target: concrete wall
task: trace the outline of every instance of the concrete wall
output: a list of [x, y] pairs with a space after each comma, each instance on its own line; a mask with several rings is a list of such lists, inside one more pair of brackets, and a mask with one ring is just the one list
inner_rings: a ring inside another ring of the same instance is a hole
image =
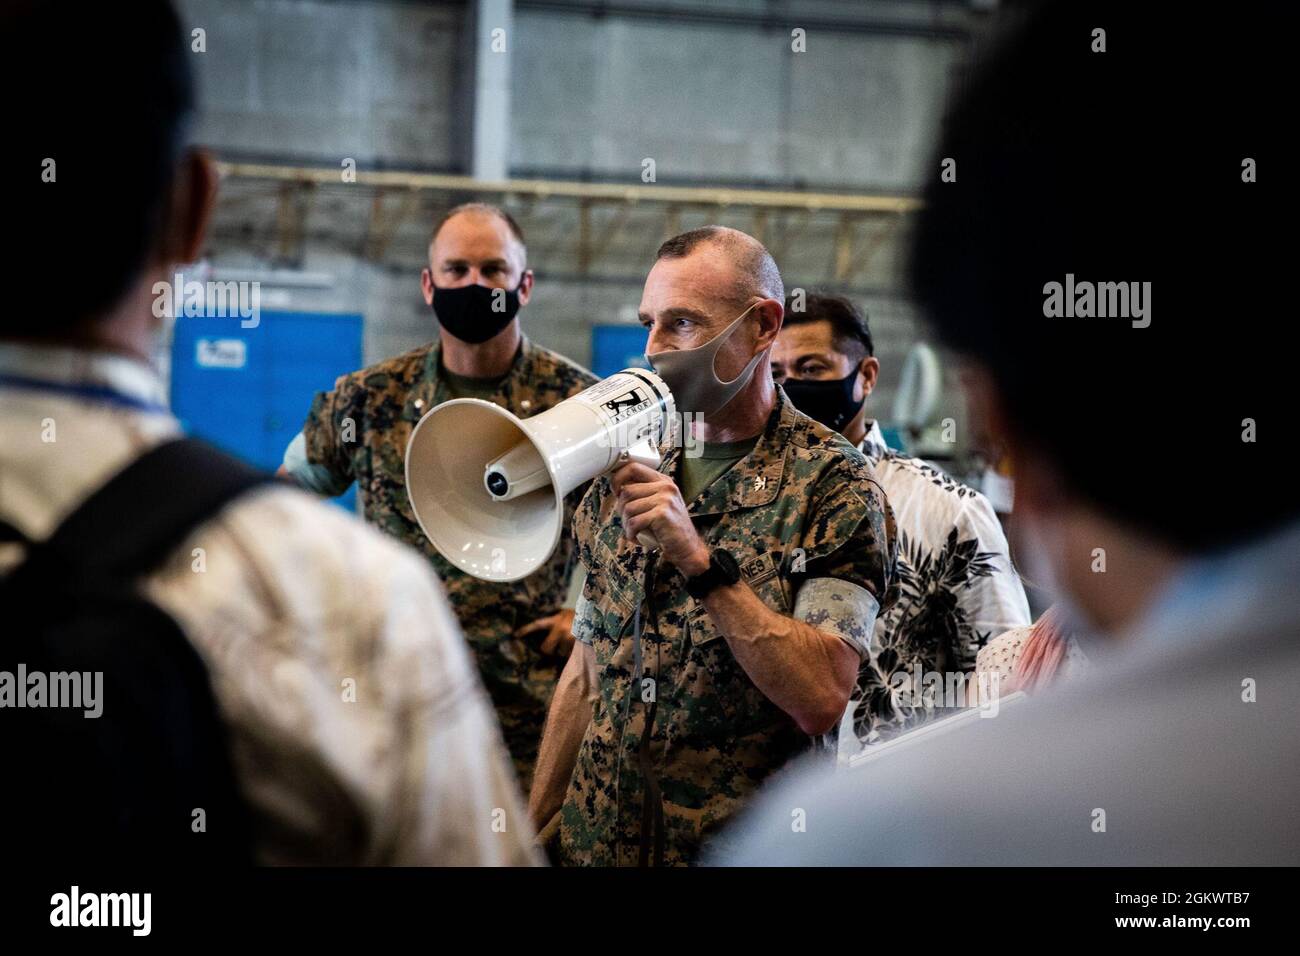
[[[507, 51], [512, 68], [510, 161], [513, 173], [640, 181], [643, 158], [655, 158], [659, 181], [762, 183], [817, 188], [912, 190], [919, 184], [919, 160], [929, 154], [953, 68], [966, 48], [955, 27], [925, 13], [928, 4], [781, 4], [782, 17], [759, 19], [773, 4], [733, 1], [725, 6], [735, 16], [711, 20], [633, 15], [637, 4], [613, 5], [628, 12], [600, 17], [519, 2]], [[197, 136], [228, 154], [336, 164], [345, 155], [363, 166], [465, 170], [471, 94], [465, 87], [473, 52], [466, 5], [324, 0], [179, 0], [186, 27], [205, 29], [207, 50], [193, 55], [204, 103]], [[898, 33], [878, 36], [866, 27], [906, 11]], [[806, 51], [793, 52], [791, 30], [804, 29]], [[839, 12], [843, 26], [818, 14], [825, 8]], [[641, 6], [693, 9], [679, 3]]]
[[450, 169], [463, 167], [465, 114], [457, 81], [464, 55], [462, 9], [439, 5], [322, 2], [318, 0], [178, 0], [185, 26], [205, 29], [207, 52], [193, 55], [203, 104], [196, 138], [219, 148], [223, 154], [338, 165], [342, 157], [354, 158], [361, 167], [381, 165], [401, 168]]
[[[659, 184], [736, 184], [819, 190], [915, 192], [921, 183], [950, 85], [980, 20], [959, 4], [904, 3], [625, 1], [594, 17], [578, 3], [518, 1], [508, 47], [512, 72], [508, 163], [513, 175], [640, 183], [644, 158], [654, 158]], [[202, 105], [196, 137], [225, 157], [335, 167], [348, 156], [362, 167], [468, 171], [473, 55], [468, 4], [326, 0], [177, 0], [186, 26], [206, 29], [207, 51], [195, 55]], [[276, 307], [364, 312], [366, 362], [403, 351], [432, 337], [434, 323], [418, 292], [418, 274], [436, 205], [453, 197], [430, 198], [395, 236], [380, 263], [361, 259], [370, 201], [337, 188], [314, 202], [294, 265], [334, 276], [331, 289], [282, 292]], [[590, 326], [634, 315], [644, 275], [665, 227], [662, 208], [639, 208], [585, 272], [578, 266], [574, 207], [515, 202], [539, 276], [535, 299], [523, 315], [528, 335], [585, 363], [590, 361]], [[906, 228], [897, 229], [865, 268], [846, 287], [869, 311], [883, 367], [876, 408], [887, 413], [903, 355], [920, 334], [914, 310], [899, 286]], [[217, 268], [267, 265], [274, 257], [275, 190], [227, 184], [209, 254]], [[789, 286], [830, 287], [835, 220], [818, 216], [807, 222], [773, 222], [767, 237]], [[752, 230], [750, 210], [716, 209], [682, 215], [681, 229], [713, 220]], [[791, 29], [803, 24], [807, 52], [791, 51]], [[616, 208], [596, 212], [597, 228], [613, 220]], [[960, 404], [954, 387], [948, 401], [960, 420]]]
[[643, 159], [654, 158], [659, 182], [738, 182], [829, 189], [911, 190], [919, 184], [919, 158], [929, 155], [954, 58], [962, 46], [954, 40], [835, 33], [814, 28], [806, 34], [806, 51], [793, 53], [791, 31], [752, 25], [731, 26], [524, 12], [518, 17], [512, 165], [517, 171], [566, 177], [640, 181]]

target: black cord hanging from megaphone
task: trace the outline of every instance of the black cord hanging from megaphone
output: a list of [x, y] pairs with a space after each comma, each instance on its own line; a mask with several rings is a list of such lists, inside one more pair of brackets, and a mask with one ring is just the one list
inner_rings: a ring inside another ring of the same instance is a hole
[[[656, 671], [643, 730], [638, 745], [638, 765], [641, 773], [643, 789], [641, 829], [638, 866], [648, 866], [651, 850], [653, 846], [653, 866], [660, 867], [664, 865], [665, 845], [665, 833], [662, 795], [657, 774], [654, 770], [649, 751], [650, 740], [654, 731], [659, 695], [659, 679], [662, 674], [661, 642], [653, 592], [657, 555], [656, 551], [647, 551], [644, 599], [656, 648]], [[640, 607], [638, 605], [634, 626], [634, 666], [633, 691], [640, 687], [643, 671], [643, 651]]]

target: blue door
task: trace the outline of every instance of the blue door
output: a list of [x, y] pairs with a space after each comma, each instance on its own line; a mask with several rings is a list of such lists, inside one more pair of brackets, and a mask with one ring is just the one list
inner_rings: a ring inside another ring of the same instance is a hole
[[[206, 440], [258, 466], [272, 471], [280, 465], [286, 446], [303, 425], [315, 392], [332, 388], [337, 377], [361, 366], [362, 316], [357, 314], [303, 313], [261, 311], [258, 326], [244, 329], [237, 317], [177, 317], [172, 348], [171, 397], [173, 411], [188, 433]], [[355, 485], [338, 502], [351, 511], [355, 506]]]
[[644, 355], [649, 331], [638, 325], [595, 325], [592, 331], [592, 371], [601, 379], [629, 367], [648, 367]]

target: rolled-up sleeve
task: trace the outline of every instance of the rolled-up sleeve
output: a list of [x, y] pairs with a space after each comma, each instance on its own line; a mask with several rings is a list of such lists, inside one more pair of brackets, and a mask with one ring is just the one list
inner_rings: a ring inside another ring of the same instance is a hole
[[868, 655], [871, 637], [879, 611], [879, 603], [873, 594], [865, 588], [846, 580], [834, 578], [815, 578], [804, 581], [797, 593], [793, 616], [822, 632], [837, 635], [863, 658]]
[[866, 463], [846, 460], [823, 476], [811, 500], [807, 535], [797, 556], [802, 568], [795, 596], [794, 617], [824, 632], [838, 636], [864, 657], [868, 654], [877, 616], [896, 598], [895, 568], [897, 545], [893, 515], [883, 491]]
[[324, 465], [310, 463], [307, 458], [305, 435], [300, 431], [286, 448], [282, 463], [285, 470], [300, 487], [328, 497], [335, 497], [344, 493], [351, 484], [353, 479], [350, 473], [346, 475], [337, 475]]
[[577, 641], [589, 645], [593, 643], [597, 622], [597, 611], [584, 592], [579, 598], [575, 610], [572, 631], [574, 637]]
[[300, 458], [295, 458], [296, 469], [292, 467], [289, 456], [295, 449], [292, 443], [286, 453], [285, 468], [305, 486], [314, 490], [326, 489], [323, 493], [341, 494], [355, 478], [351, 453], [359, 441], [362, 425], [360, 410], [353, 407], [361, 400], [361, 393], [348, 376], [338, 378], [333, 391], [316, 393], [301, 433], [303, 439]]

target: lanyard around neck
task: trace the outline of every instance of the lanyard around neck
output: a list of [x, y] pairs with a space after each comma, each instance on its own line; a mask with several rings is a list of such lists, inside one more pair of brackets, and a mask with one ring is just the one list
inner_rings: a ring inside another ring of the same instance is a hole
[[8, 374], [0, 372], [0, 386], [8, 386], [20, 389], [44, 391], [155, 414], [170, 414], [170, 410], [164, 405], [121, 393], [107, 386], [63, 383]]

